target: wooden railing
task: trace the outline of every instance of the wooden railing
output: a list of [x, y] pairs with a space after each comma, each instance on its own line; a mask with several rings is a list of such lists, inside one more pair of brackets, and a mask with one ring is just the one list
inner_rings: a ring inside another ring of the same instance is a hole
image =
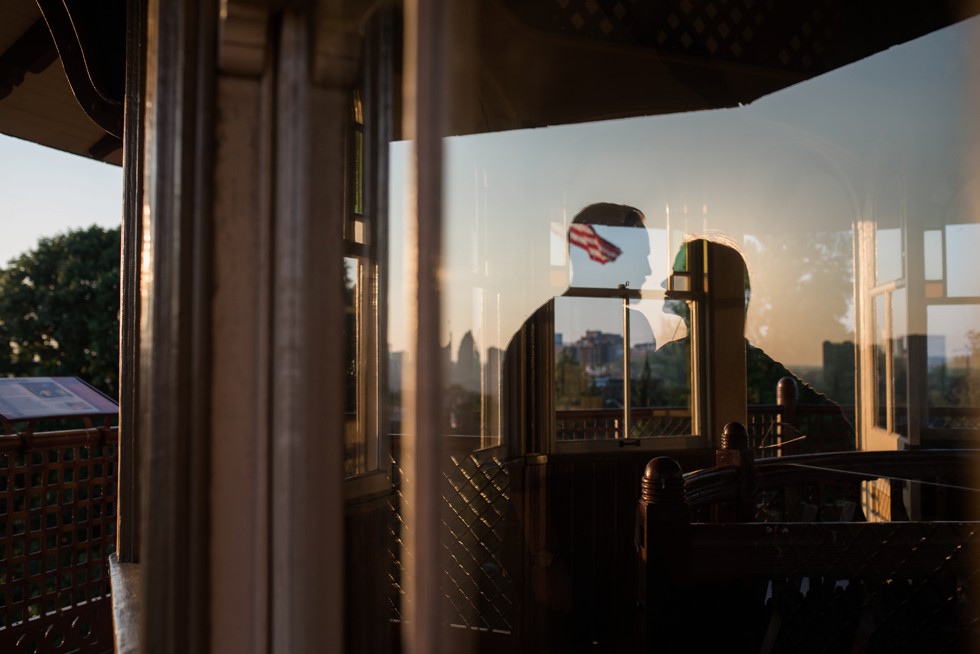
[[47, 652], [112, 652], [113, 646], [108, 557], [115, 549], [118, 428], [103, 428], [0, 436], [0, 652], [39, 654]]
[[[748, 407], [748, 430], [755, 447], [774, 446], [779, 438], [787, 441], [805, 436], [784, 449], [783, 454], [823, 451], [835, 451], [854, 447], [853, 406], [840, 406], [832, 404], [798, 405], [790, 407], [778, 405], [752, 405]], [[618, 439], [622, 416], [622, 409], [582, 409], [556, 411], [557, 437], [558, 441]], [[691, 413], [688, 407], [656, 407], [652, 408], [636, 408], [631, 411], [631, 436], [649, 437], [686, 435], [692, 433]]]
[[[965, 450], [836, 453], [754, 461], [744, 439], [718, 454], [719, 466], [683, 475], [674, 460], [662, 457], [650, 461], [643, 476], [637, 535], [641, 564], [640, 580], [646, 651], [717, 650], [751, 652], [961, 652], [974, 651], [980, 635], [980, 527], [973, 502], [980, 452]], [[947, 496], [922, 502], [929, 519], [866, 522], [856, 496], [862, 484], [883, 481], [901, 486], [908, 479]]]

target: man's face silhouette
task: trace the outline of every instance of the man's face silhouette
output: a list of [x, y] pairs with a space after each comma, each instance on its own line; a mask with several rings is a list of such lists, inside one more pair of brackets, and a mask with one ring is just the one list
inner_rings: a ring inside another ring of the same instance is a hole
[[[667, 290], [663, 308], [663, 313], [679, 316], [690, 328], [690, 306], [688, 302], [675, 296], [676, 291], [690, 291], [689, 248], [705, 248], [706, 242], [700, 238], [681, 245], [674, 261], [672, 279], [673, 292], [667, 279], [661, 283], [661, 287]], [[745, 310], [748, 310], [750, 291], [750, 282], [748, 272], [744, 265], [744, 261], [739, 253], [739, 260], [742, 264], [740, 270], [744, 274], [745, 290]], [[716, 243], [715, 246], [731, 252], [738, 253], [737, 249], [729, 245]]]
[[571, 286], [587, 288], [603, 288], [614, 289], [626, 284], [631, 289], [641, 289], [651, 273], [649, 258], [651, 249], [649, 233], [642, 227], [613, 227], [605, 225], [589, 225], [599, 237], [621, 249], [621, 253], [615, 260], [603, 262], [592, 260], [584, 249], [574, 246], [570, 247], [569, 256], [571, 271]]

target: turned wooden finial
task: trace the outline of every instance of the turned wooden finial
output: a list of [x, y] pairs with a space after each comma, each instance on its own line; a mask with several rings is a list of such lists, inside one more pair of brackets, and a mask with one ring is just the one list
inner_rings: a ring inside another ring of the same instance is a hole
[[674, 459], [667, 457], [657, 457], [648, 462], [645, 468], [641, 484], [641, 501], [654, 504], [669, 502], [684, 502], [684, 477], [680, 466]]

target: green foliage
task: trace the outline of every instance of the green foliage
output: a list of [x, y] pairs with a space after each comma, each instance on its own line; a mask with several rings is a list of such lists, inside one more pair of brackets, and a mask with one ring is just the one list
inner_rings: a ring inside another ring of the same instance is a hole
[[556, 410], [563, 410], [585, 408], [601, 408], [601, 392], [597, 389], [584, 368], [578, 361], [572, 350], [564, 349], [558, 355], [555, 370], [556, 396]]
[[13, 259], [0, 272], [0, 376], [78, 376], [112, 397], [117, 396], [118, 376], [120, 230], [93, 226], [40, 240], [36, 248]]
[[[980, 331], [968, 330], [966, 334], [967, 347], [965, 352], [946, 359], [941, 365], [930, 366], [928, 376], [930, 405], [941, 407], [980, 407]], [[878, 365], [884, 369], [883, 361]]]

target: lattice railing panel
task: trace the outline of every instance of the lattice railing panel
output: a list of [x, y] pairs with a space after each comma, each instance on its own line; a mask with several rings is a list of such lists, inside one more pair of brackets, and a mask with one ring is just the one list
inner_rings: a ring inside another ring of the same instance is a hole
[[654, 410], [647, 415], [640, 414], [634, 417], [633, 425], [630, 436], [636, 438], [663, 436], [681, 436], [693, 434], [693, 425], [690, 415], [681, 415], [671, 412], [659, 416]]
[[390, 456], [389, 461], [391, 473], [391, 484], [393, 491], [388, 500], [387, 536], [386, 540], [388, 559], [388, 575], [390, 592], [388, 597], [391, 613], [391, 621], [401, 621], [404, 617], [405, 604], [408, 600], [406, 589], [410, 582], [409, 574], [412, 567], [410, 563], [411, 552], [403, 545], [411, 541], [409, 526], [403, 518], [408, 508], [402, 482], [404, 476], [398, 459]]
[[[441, 541], [444, 549], [442, 582], [444, 599], [443, 622], [450, 626], [505, 633], [512, 632], [515, 585], [504, 557], [508, 507], [511, 500], [509, 474], [499, 460], [481, 461], [474, 455], [457, 455], [449, 457], [444, 467], [443, 526]], [[411, 552], [403, 546], [410, 528], [403, 518], [407, 508], [402, 486], [403, 472], [396, 461], [392, 460], [394, 494], [391, 498], [388, 524], [390, 599], [393, 620], [402, 620], [404, 615]]]
[[[619, 439], [623, 416], [622, 409], [576, 409], [556, 411], [556, 436], [558, 441], [591, 440]], [[630, 438], [692, 435], [692, 422], [689, 409], [676, 407], [663, 408], [634, 408], [631, 412]]]
[[930, 407], [928, 411], [928, 427], [932, 429], [961, 430], [980, 430], [980, 410], [973, 408], [947, 407]]
[[512, 630], [513, 618], [512, 614], [514, 585], [502, 555], [505, 544], [505, 521], [510, 499], [509, 488], [510, 480], [506, 469], [496, 458], [482, 464], [474, 455], [451, 457], [452, 466], [443, 472], [449, 488], [444, 495], [445, 508], [443, 545], [446, 551], [447, 563], [444, 574], [448, 607], [447, 618], [450, 624], [507, 633]]
[[17, 435], [0, 437], [0, 652], [107, 651], [113, 647], [109, 597], [108, 556], [114, 551], [116, 514], [116, 430], [90, 430], [37, 434], [28, 439]]
[[876, 525], [874, 537], [866, 537], [867, 524], [835, 525], [837, 531], [851, 530], [834, 546], [827, 545], [828, 526], [812, 525], [784, 532], [793, 536], [778, 546], [784, 575], [773, 579], [773, 598], [770, 608], [770, 626], [778, 620], [778, 632], [773, 632], [776, 652], [827, 652], [850, 651], [914, 652], [962, 651], [979, 636], [980, 606], [976, 593], [978, 542], [977, 525], [944, 523], [896, 523]]

